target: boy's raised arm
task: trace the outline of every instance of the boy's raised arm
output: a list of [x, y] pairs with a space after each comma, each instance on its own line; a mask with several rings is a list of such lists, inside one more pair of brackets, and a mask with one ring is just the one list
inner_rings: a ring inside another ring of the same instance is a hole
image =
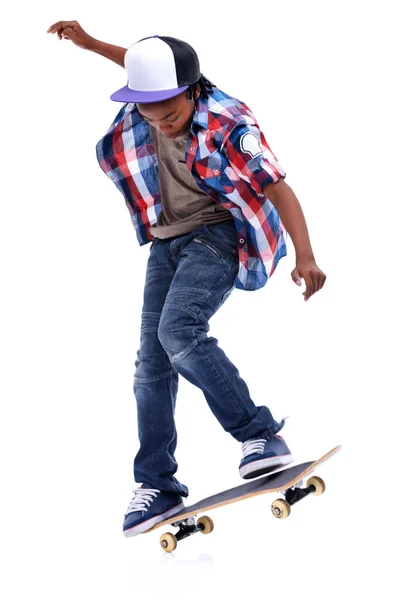
[[111, 60], [124, 68], [124, 57], [126, 52], [126, 48], [120, 47], [97, 40], [85, 32], [81, 25], [76, 21], [59, 21], [48, 28], [47, 32], [52, 34], [57, 33], [60, 40], [65, 39], [70, 40], [76, 45], [81, 48], [95, 52]]

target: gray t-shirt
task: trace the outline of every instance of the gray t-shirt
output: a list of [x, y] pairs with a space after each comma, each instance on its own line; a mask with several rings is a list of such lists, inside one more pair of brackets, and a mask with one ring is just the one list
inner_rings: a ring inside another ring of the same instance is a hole
[[185, 153], [188, 134], [183, 135], [171, 140], [160, 133], [154, 126], [150, 125], [151, 132], [158, 161], [159, 180], [162, 209], [158, 217], [157, 224], [149, 227], [150, 233], [155, 237], [164, 239], [189, 233], [204, 223], [208, 225], [234, 219], [228, 209], [224, 208], [199, 188], [188, 169], [185, 162]]

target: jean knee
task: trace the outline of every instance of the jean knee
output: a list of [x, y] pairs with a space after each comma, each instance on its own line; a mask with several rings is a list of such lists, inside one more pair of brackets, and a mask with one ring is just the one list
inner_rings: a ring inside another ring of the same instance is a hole
[[182, 310], [178, 308], [169, 308], [162, 313], [158, 330], [158, 337], [162, 346], [169, 357], [171, 363], [177, 362], [186, 357], [189, 353], [198, 343], [196, 336], [194, 324], [195, 320], [189, 315], [182, 316]]
[[157, 330], [158, 322], [157, 318], [157, 324], [142, 326], [140, 338], [140, 347], [137, 353], [137, 357], [135, 361], [134, 383], [146, 383], [160, 379], [169, 375], [171, 371], [171, 365], [168, 357], [158, 338]]

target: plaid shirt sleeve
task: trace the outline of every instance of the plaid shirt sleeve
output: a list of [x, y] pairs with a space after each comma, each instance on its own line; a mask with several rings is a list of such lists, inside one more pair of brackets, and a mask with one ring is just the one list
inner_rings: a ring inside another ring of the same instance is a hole
[[230, 132], [223, 148], [232, 170], [230, 179], [243, 180], [249, 184], [258, 196], [263, 196], [263, 187], [269, 183], [275, 183], [281, 178], [285, 178], [286, 174], [282, 167], [268, 145], [264, 136], [258, 125], [253, 121], [247, 118], [246, 121], [240, 120]]

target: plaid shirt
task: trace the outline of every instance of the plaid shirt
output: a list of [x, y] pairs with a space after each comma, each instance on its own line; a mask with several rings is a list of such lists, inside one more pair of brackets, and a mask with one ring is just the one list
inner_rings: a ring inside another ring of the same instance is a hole
[[[199, 98], [193, 117], [186, 147], [186, 165], [200, 189], [232, 213], [238, 236], [239, 271], [234, 287], [245, 290], [256, 290], [264, 286], [281, 258], [286, 255], [285, 230], [276, 210], [263, 193], [263, 186], [271, 182], [276, 182], [286, 175], [267, 143], [252, 112], [244, 103], [226, 94], [217, 88], [213, 88], [213, 94], [207, 99]], [[123, 105], [104, 137], [97, 143], [96, 152], [100, 166], [124, 196], [140, 246], [149, 243], [154, 237], [149, 231], [150, 226], [156, 224], [158, 216], [162, 209], [158, 173], [158, 165], [149, 125], [140, 114], [134, 102]]]

